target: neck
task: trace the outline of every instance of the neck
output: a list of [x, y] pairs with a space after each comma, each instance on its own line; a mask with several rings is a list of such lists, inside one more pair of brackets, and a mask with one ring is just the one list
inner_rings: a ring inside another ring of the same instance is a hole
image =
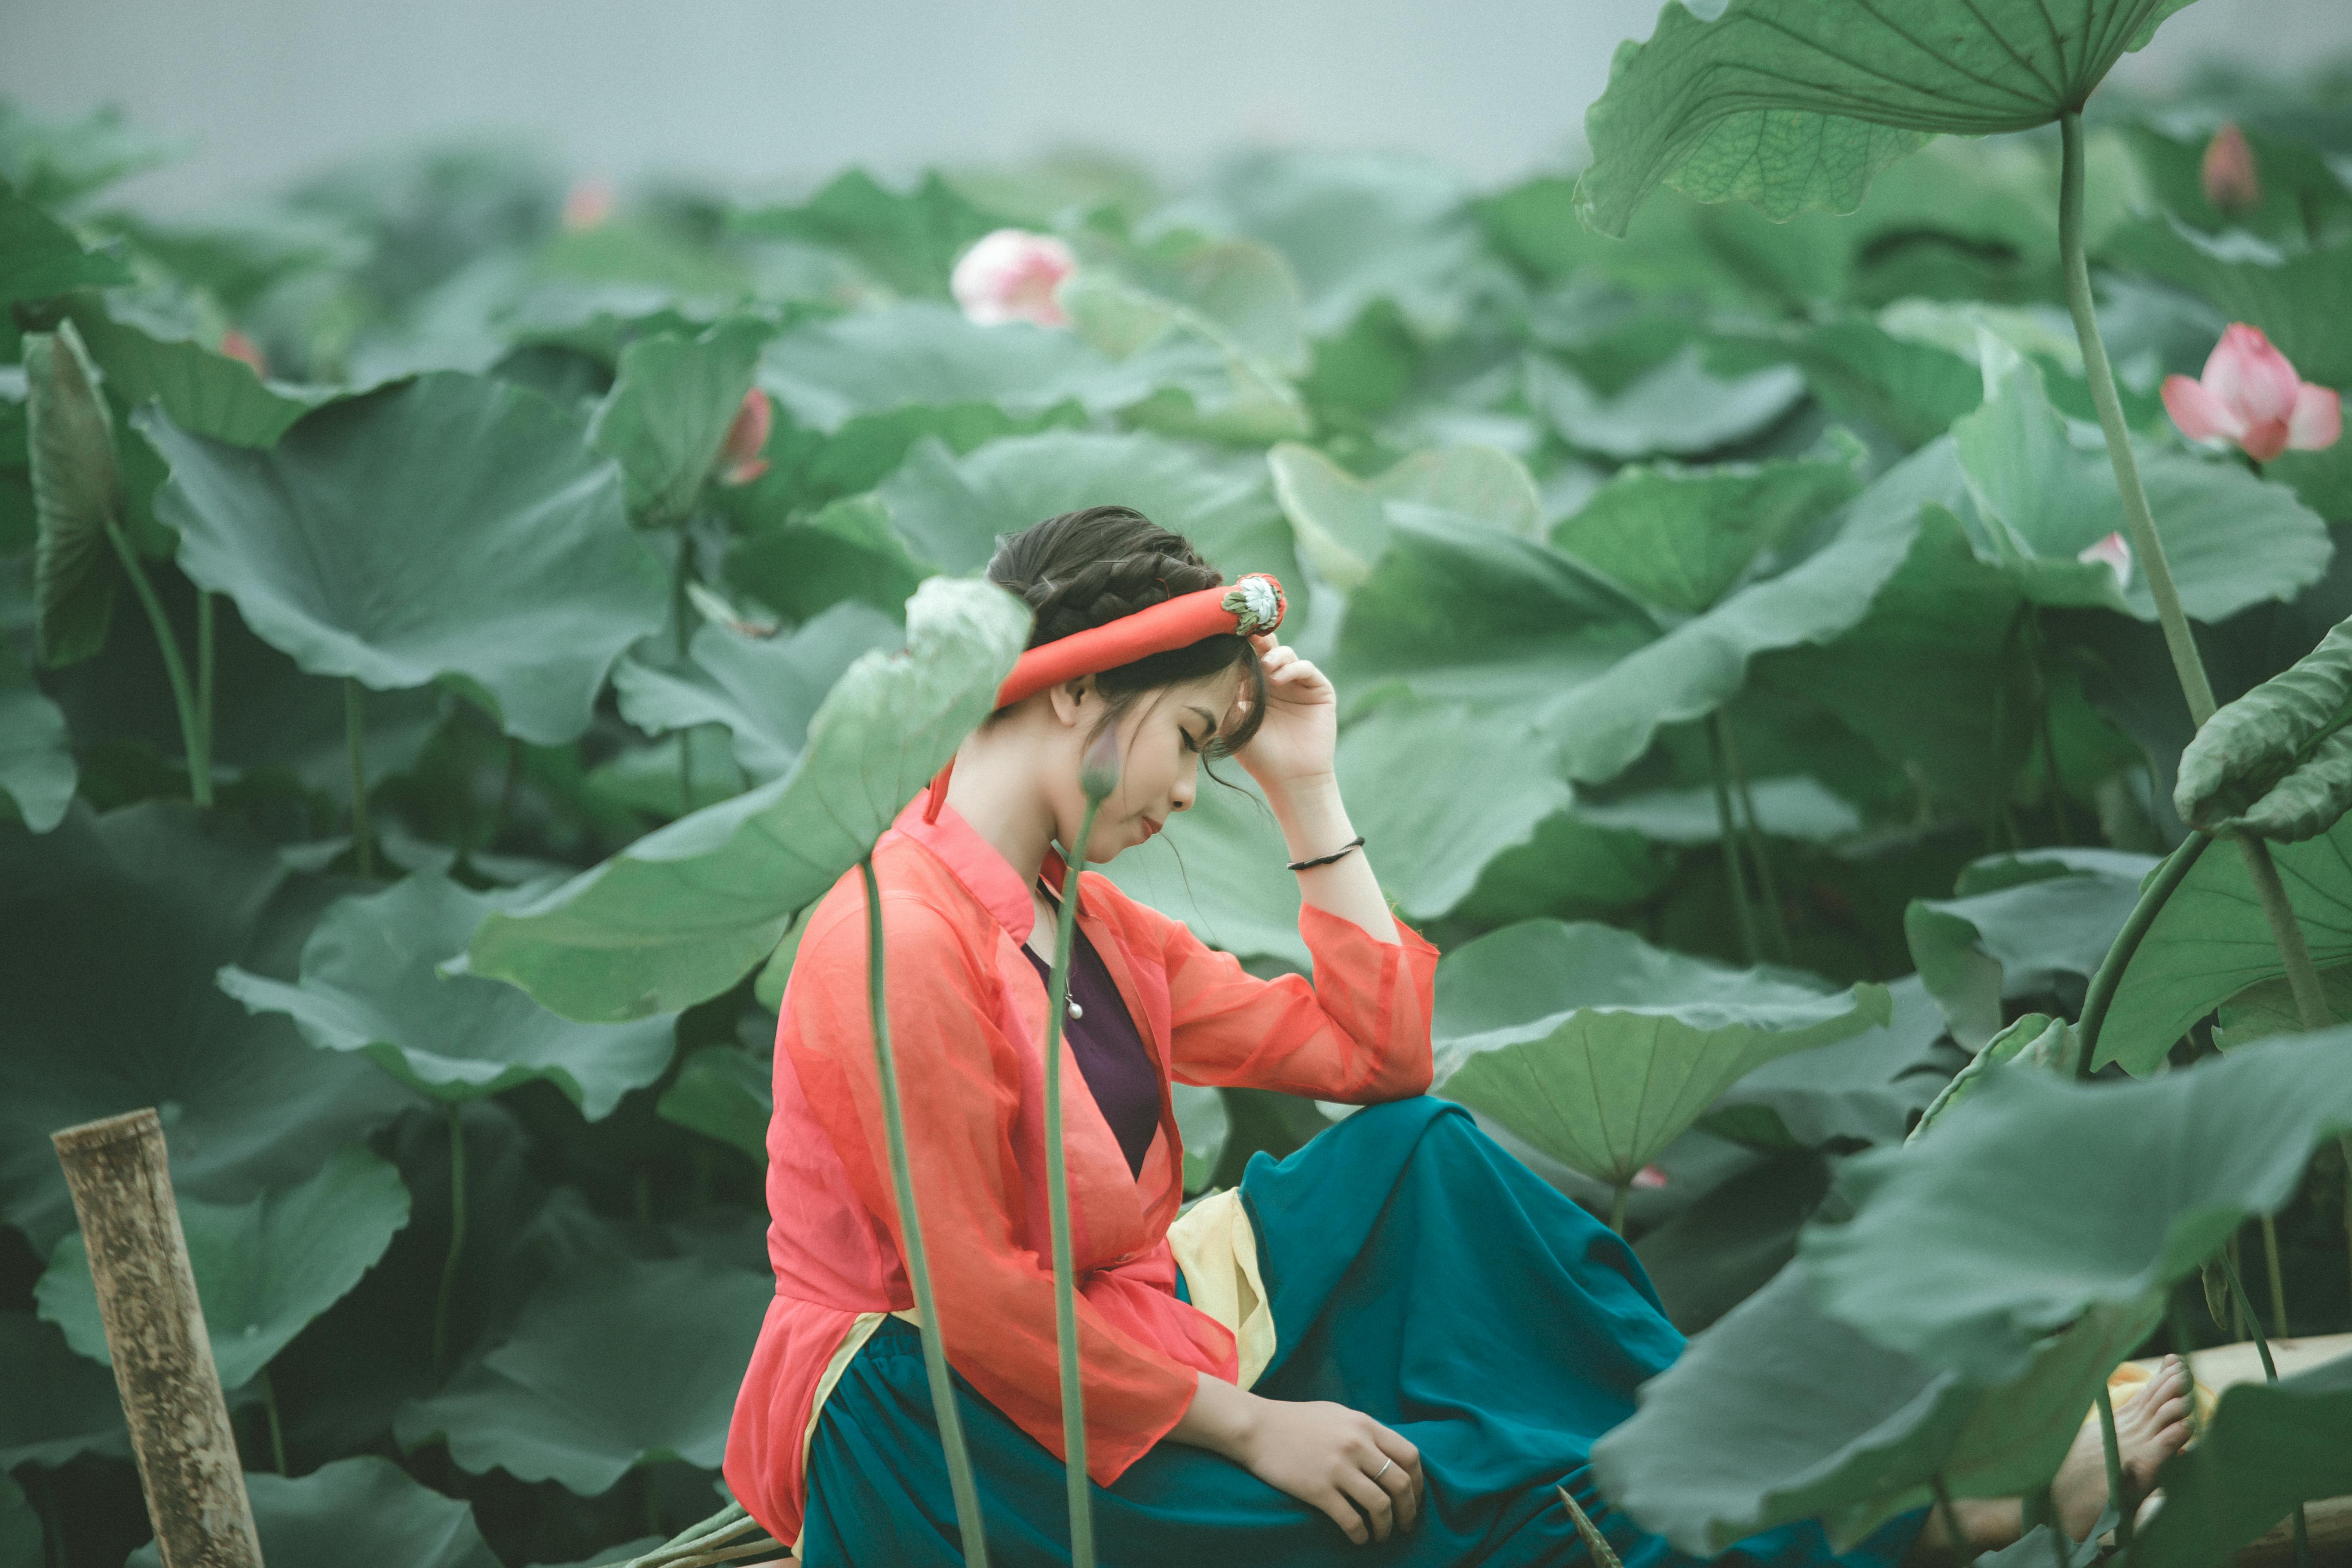
[[1027, 770], [1008, 764], [1015, 760], [975, 733], [960, 747], [948, 794], [948, 805], [1002, 855], [1026, 885], [1034, 885], [1041, 874], [1045, 854], [1054, 840], [1054, 816], [1031, 783]]

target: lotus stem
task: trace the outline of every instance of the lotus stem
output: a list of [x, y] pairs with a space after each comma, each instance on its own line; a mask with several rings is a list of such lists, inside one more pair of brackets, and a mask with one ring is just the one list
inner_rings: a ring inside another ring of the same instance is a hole
[[2197, 1385], [2189, 1314], [2181, 1302], [2181, 1290], [2177, 1284], [2168, 1298], [2167, 1311], [2172, 1342], [2172, 1352], [2179, 1360], [2190, 1384], [2186, 1398], [2187, 1418], [2193, 1433], [2200, 1427], [2199, 1409], [2195, 1395]]
[[265, 1366], [257, 1375], [274, 1467], [278, 1475], [289, 1475], [284, 1435], [279, 1408], [269, 1370]]
[[466, 1240], [467, 1221], [465, 1143], [460, 1103], [455, 1100], [445, 1103], [450, 1148], [450, 1195], [451, 1232], [436, 1298], [433, 1329], [432, 1350], [433, 1382], [437, 1390], [446, 1378], [448, 1327], [454, 1290]]
[[194, 692], [167, 614], [131, 542], [110, 520], [105, 525], [105, 533], [148, 618], [162, 658], [179, 722], [190, 780], [191, 796], [196, 805], [209, 808], [214, 800], [204, 732]]
[[2287, 1318], [2281, 1258], [2274, 1217], [2265, 1215], [2260, 1221], [2264, 1248], [2267, 1277], [2273, 1316], [2273, 1333], [2283, 1339], [2290, 1336], [2290, 1330]]
[[974, 1475], [940, 1328], [908, 1155], [887, 1011], [880, 893], [870, 850], [861, 862], [867, 916], [869, 999], [880, 1094], [889, 1150], [892, 1177], [930, 1392], [940, 1429], [966, 1563], [976, 1568], [986, 1568], [989, 1559]]
[[2344, 1219], [2347, 1249], [2347, 1260], [2352, 1260], [2352, 1135], [2347, 1135], [2338, 1139], [2338, 1147], [2345, 1168], [2344, 1176]]
[[1706, 726], [1711, 776], [1725, 864], [1730, 886], [1746, 961], [1751, 967], [1761, 962], [1756, 921], [1749, 899], [1727, 787], [1727, 765], [1720, 725], [1711, 722]]
[[[738, 1502], [729, 1506], [651, 1551], [629, 1561], [622, 1568], [704, 1568], [767, 1552], [786, 1550], [784, 1543], [767, 1534]], [[757, 1532], [754, 1539], [740, 1540], [747, 1531]]]
[[1624, 1224], [1629, 1201], [1630, 1183], [1619, 1183], [1613, 1185], [1612, 1205], [1609, 1219], [1609, 1228], [1622, 1237], [1624, 1233]]
[[2307, 1032], [2324, 1028], [2333, 1022], [2325, 1001], [2322, 984], [2300, 930], [2288, 896], [2263, 839], [2242, 834], [2237, 838], [2266, 918], [2280, 952], [2302, 1028]]
[[2133, 1543], [2135, 1500], [2131, 1497], [2123, 1466], [2111, 1396], [2104, 1381], [2096, 1389], [2095, 1403], [2100, 1420], [2109, 1498], [2117, 1510], [2116, 1545], [2128, 1552]]
[[1937, 1471], [1930, 1477], [1935, 1504], [1942, 1518], [1943, 1525], [1949, 1542], [1951, 1554], [1956, 1561], [1965, 1563], [1973, 1563], [1982, 1553], [1968, 1550], [1967, 1540], [1956, 1506], [1941, 1473]]
[[2092, 1076], [2100, 1033], [2119, 982], [2158, 914], [2212, 841], [2209, 835], [2195, 831], [2162, 862], [2144, 889], [2089, 984], [2078, 1027], [2081, 1038], [2075, 1075], [2085, 1081]]
[[2032, 643], [2032, 660], [2038, 711], [2038, 728], [2049, 782], [2054, 830], [2061, 845], [2071, 845], [2074, 840], [2064, 795], [2051, 713], [2050, 689], [2046, 668], [2047, 646], [2037, 605], [2027, 605], [2027, 617]]
[[1086, 847], [1102, 799], [1090, 793], [1079, 834], [1069, 853], [1057, 921], [1055, 961], [1049, 977], [1045, 1078], [1045, 1152], [1052, 1237], [1057, 1352], [1060, 1374], [1066, 1472], [1073, 1568], [1094, 1568], [1094, 1538], [1076, 1310], [1076, 1289], [1061, 1094], [1063, 1024], [1076, 932], [1076, 919]]
[[1790, 963], [1792, 954], [1782, 907], [1750, 788], [1727, 709], [1719, 708], [1713, 714], [1743, 823], [1743, 838], [1757, 875], [1759, 894], [1776, 956], [1784, 963]]
[[364, 879], [373, 879], [375, 874], [362, 745], [363, 731], [363, 695], [356, 678], [347, 676], [344, 680], [347, 752], [352, 799], [352, 821], [358, 873]]
[[[2248, 1298], [2234, 1259], [2225, 1255], [2225, 1267], [2231, 1289], [2239, 1311], [2247, 1322], [2268, 1383], [2273, 1384], [2279, 1381], [2275, 1363], [2268, 1341]], [[2298, 1568], [2311, 1568], [2306, 1516], [2304, 1505], [2298, 1501], [2292, 1516], [2292, 1528]]]
[[214, 595], [199, 587], [196, 604], [197, 672], [195, 687], [199, 730], [207, 784], [214, 754], [215, 734], [215, 646]]
[[2042, 1514], [2052, 1540], [2055, 1568], [2071, 1568], [2068, 1535], [2057, 1523], [2059, 1517], [2053, 1492], [2046, 1484], [2041, 1490], [2039, 1499]]

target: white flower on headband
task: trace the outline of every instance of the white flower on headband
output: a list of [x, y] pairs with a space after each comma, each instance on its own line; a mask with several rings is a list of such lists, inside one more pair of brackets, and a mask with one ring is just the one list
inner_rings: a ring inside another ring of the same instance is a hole
[[1236, 634], [1245, 636], [1274, 630], [1282, 617], [1283, 608], [1280, 597], [1272, 580], [1262, 574], [1243, 575], [1228, 591], [1222, 601], [1223, 607], [1237, 616]]

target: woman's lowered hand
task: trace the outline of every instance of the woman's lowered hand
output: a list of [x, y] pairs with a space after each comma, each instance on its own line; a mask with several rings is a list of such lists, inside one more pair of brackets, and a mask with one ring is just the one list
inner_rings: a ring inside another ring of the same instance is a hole
[[1410, 1529], [1417, 1519], [1425, 1488], [1420, 1455], [1407, 1439], [1360, 1412], [1330, 1402], [1267, 1400], [1203, 1373], [1192, 1406], [1170, 1435], [1175, 1440], [1218, 1452], [1244, 1466], [1263, 1481], [1322, 1510], [1357, 1544], [1386, 1540], [1398, 1529]]

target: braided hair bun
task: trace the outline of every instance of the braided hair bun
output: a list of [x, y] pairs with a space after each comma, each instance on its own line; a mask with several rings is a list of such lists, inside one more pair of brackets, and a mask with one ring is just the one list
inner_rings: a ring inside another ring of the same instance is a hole
[[[1027, 603], [1035, 616], [1027, 646], [1033, 648], [1146, 609], [1172, 597], [1224, 584], [1225, 577], [1182, 537], [1127, 507], [1105, 505], [1061, 514], [1000, 539], [984, 574]], [[1218, 633], [1180, 648], [1145, 657], [1096, 676], [1114, 718], [1146, 690], [1202, 679], [1230, 668], [1243, 673], [1250, 700], [1243, 720], [1222, 739], [1221, 751], [1236, 750], [1256, 732], [1266, 701], [1263, 669], [1248, 639], [1234, 633]]]

